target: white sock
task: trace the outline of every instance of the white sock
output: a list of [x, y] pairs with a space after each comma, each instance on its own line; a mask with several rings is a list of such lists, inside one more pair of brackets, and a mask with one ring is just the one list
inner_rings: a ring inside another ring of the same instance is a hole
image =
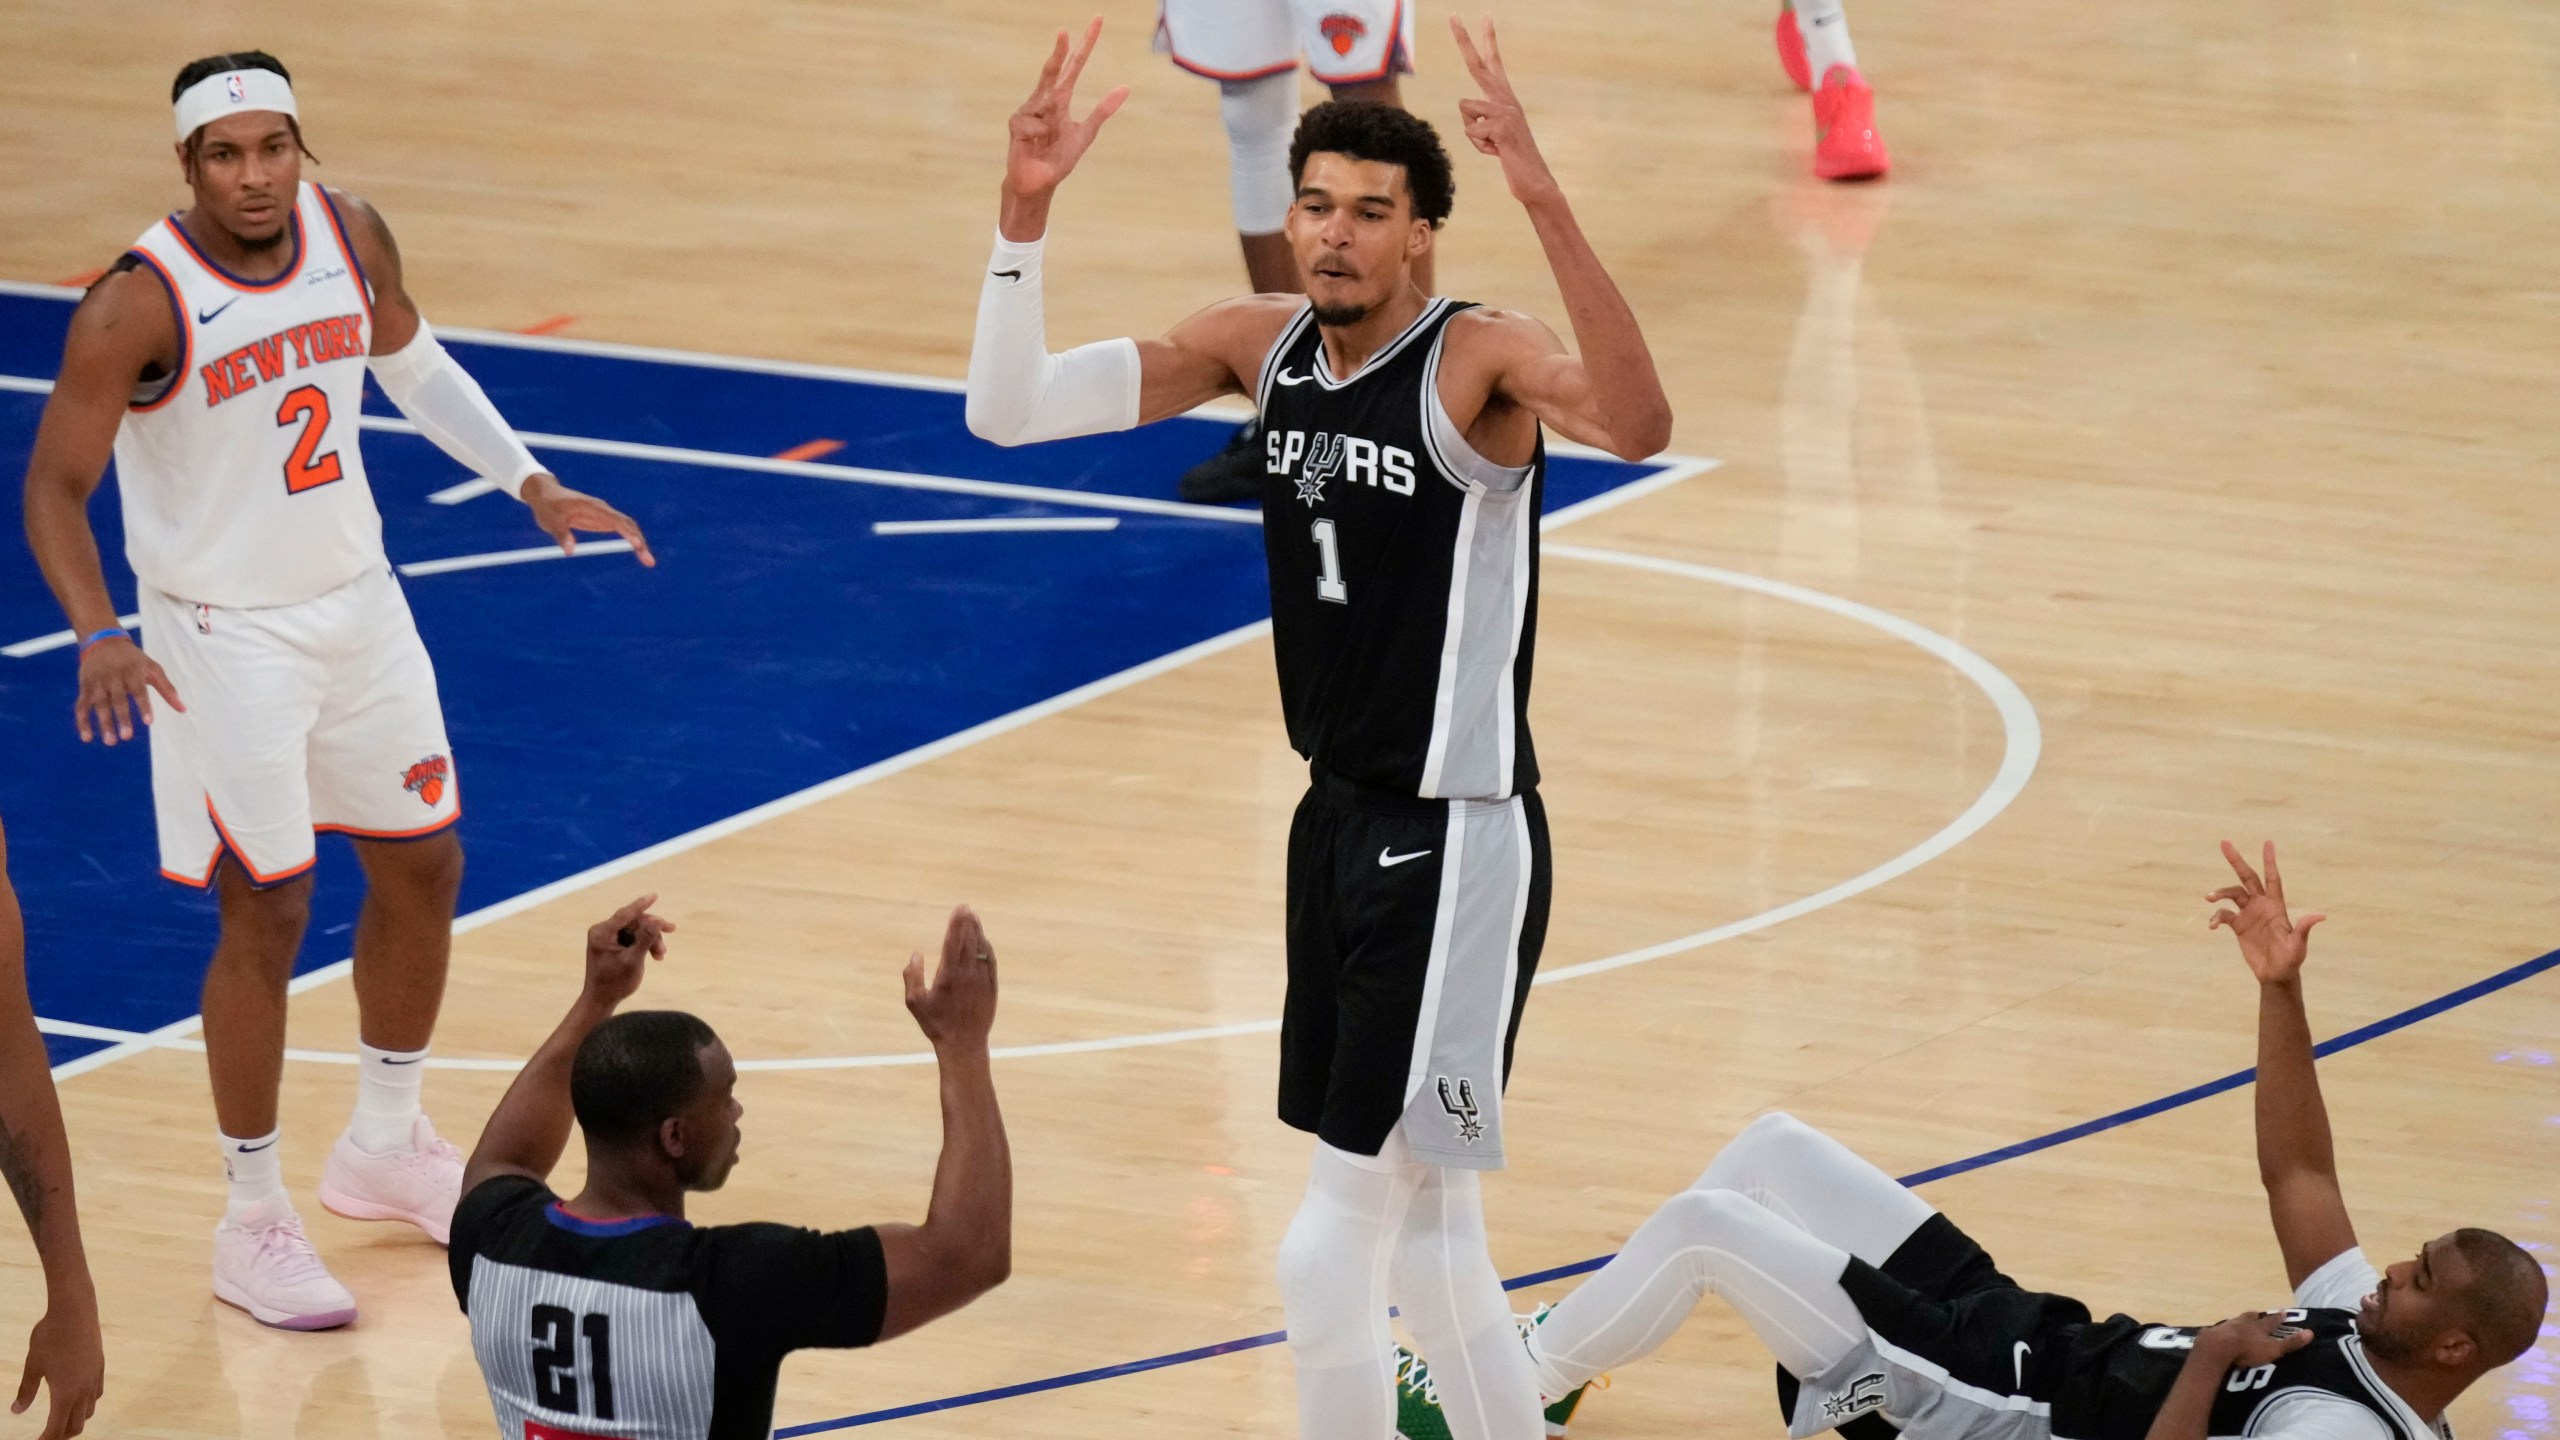
[[1856, 60], [1841, 0], [1795, 0], [1794, 9], [1799, 30], [1804, 40], [1809, 71], [1817, 89], [1830, 68], [1837, 65], [1856, 66]]
[[359, 1041], [359, 1092], [349, 1128], [356, 1145], [371, 1154], [387, 1154], [410, 1149], [414, 1122], [421, 1113], [421, 1091], [426, 1050], [392, 1051], [378, 1049]]
[[291, 1213], [291, 1203], [280, 1176], [280, 1128], [263, 1136], [244, 1139], [219, 1134], [229, 1192], [225, 1218], [228, 1222], [245, 1224], [269, 1221]]

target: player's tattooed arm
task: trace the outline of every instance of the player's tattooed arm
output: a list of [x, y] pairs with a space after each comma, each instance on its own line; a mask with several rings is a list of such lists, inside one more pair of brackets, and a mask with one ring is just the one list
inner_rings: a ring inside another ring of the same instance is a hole
[[1565, 420], [1598, 428], [1595, 434], [1574, 435], [1625, 459], [1638, 460], [1658, 452], [1670, 443], [1672, 412], [1636, 317], [1589, 243], [1537, 145], [1504, 64], [1492, 20], [1486, 20], [1482, 47], [1454, 15], [1450, 22], [1461, 56], [1483, 95], [1460, 103], [1467, 138], [1479, 151], [1500, 160], [1509, 190], [1528, 212], [1558, 284], [1580, 353], [1531, 357], [1498, 379], [1498, 392], [1573, 435]]
[[15, 898], [5, 879], [5, 837], [0, 837], [0, 1170], [29, 1229], [43, 1267], [47, 1290], [47, 1310], [32, 1332], [12, 1414], [28, 1409], [40, 1385], [49, 1386], [51, 1395], [43, 1440], [79, 1434], [102, 1392], [104, 1363], [96, 1300], [79, 1227], [68, 1141], [42, 1038], [37, 1029], [24, 977], [22, 926]]
[[584, 976], [580, 994], [558, 1026], [518, 1074], [492, 1114], [466, 1165], [461, 1192], [466, 1195], [490, 1178], [510, 1174], [545, 1181], [566, 1147], [574, 1119], [569, 1087], [572, 1062], [582, 1041], [640, 987], [648, 960], [663, 957], [674, 923], [649, 912], [656, 895], [640, 896], [588, 930]]
[[[87, 504], [103, 477], [119, 427], [144, 375], [165, 375], [180, 362], [180, 340], [173, 299], [156, 273], [140, 266], [113, 271], [93, 287], [73, 314], [53, 392], [47, 400], [24, 479], [23, 510], [26, 535], [41, 571], [78, 636], [84, 640], [121, 626], [105, 578]], [[83, 742], [100, 737], [109, 745], [135, 738], [134, 716], [149, 724], [154, 690], [175, 709], [185, 709], [166, 673], [127, 637], [111, 637], [82, 648], [74, 725]]]
[[[329, 193], [350, 225], [349, 239], [373, 292], [373, 357], [397, 356], [416, 340], [425, 322], [405, 286], [405, 268], [397, 242], [380, 212], [363, 198], [331, 187]], [[536, 525], [568, 553], [575, 554], [577, 533], [615, 533], [628, 543], [643, 565], [654, 566], [654, 557], [637, 522], [597, 497], [567, 487], [547, 471], [536, 471], [525, 478], [516, 496], [532, 510]], [[505, 427], [483, 394], [457, 369], [456, 377], [490, 426]], [[441, 445], [446, 442], [430, 425], [429, 435]], [[387, 373], [377, 369], [377, 377], [390, 389]], [[513, 449], [513, 439], [500, 436], [498, 443]], [[413, 412], [412, 420], [428, 418]], [[451, 403], [450, 387], [443, 398]]]
[[2291, 1283], [2296, 1285], [2357, 1242], [2337, 1173], [2332, 1133], [2316, 1070], [2314, 1045], [2300, 983], [2309, 933], [2326, 915], [2289, 916], [2273, 842], [2262, 849], [2263, 876], [2226, 840], [2221, 850], [2238, 883], [2210, 893], [2208, 901], [2230, 906], [2213, 914], [2208, 928], [2229, 928], [2260, 987], [2255, 1114], [2257, 1156], [2272, 1223]]

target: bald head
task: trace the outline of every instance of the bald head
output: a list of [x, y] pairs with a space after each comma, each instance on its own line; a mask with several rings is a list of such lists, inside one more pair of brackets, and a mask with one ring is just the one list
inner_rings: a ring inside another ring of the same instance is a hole
[[2519, 1245], [2494, 1231], [2465, 1227], [2447, 1237], [2466, 1263], [2469, 1274], [2456, 1303], [2466, 1327], [2479, 1347], [2483, 1372], [2507, 1364], [2531, 1348], [2539, 1336], [2548, 1299], [2547, 1282], [2541, 1265]]

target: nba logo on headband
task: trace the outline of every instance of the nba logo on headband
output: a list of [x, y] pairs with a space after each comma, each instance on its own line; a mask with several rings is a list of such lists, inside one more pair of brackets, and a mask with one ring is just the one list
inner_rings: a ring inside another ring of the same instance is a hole
[[225, 76], [227, 96], [235, 104], [244, 101], [246, 97], [243, 77], [236, 73]]

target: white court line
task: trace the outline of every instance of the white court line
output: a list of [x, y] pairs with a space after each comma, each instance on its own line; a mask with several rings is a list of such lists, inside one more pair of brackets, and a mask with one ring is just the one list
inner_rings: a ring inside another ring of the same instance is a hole
[[580, 541], [574, 556], [565, 552], [556, 544], [551, 544], [396, 565], [399, 574], [408, 577], [422, 577], [471, 570], [536, 562], [632, 553], [632, 543], [620, 539]]
[[[80, 637], [73, 630], [64, 629], [0, 647], [0, 657], [21, 658], [70, 646]], [[131, 628], [140, 624], [140, 614], [118, 616], [119, 626]]]
[[878, 521], [870, 527], [874, 536], [930, 535], [972, 533], [1061, 532], [1106, 532], [1118, 529], [1119, 517], [996, 517], [991, 518], [911, 521]]
[[429, 503], [444, 506], [456, 505], [485, 494], [496, 493], [502, 488], [495, 482], [484, 478], [474, 478], [430, 493], [427, 497]]
[[[566, 554], [555, 544], [400, 564], [395, 567], [403, 577], [419, 577], [534, 562], [631, 553], [633, 547], [626, 540], [581, 540], [575, 557]], [[67, 628], [0, 647], [0, 657], [21, 658], [69, 646], [79, 637]], [[139, 625], [140, 615], [119, 616], [119, 623], [127, 628]]]
[[[740, 455], [671, 446], [519, 431], [518, 438], [534, 449], [809, 478], [900, 489], [1027, 501], [1070, 507], [1158, 515], [1235, 524], [1260, 525], [1259, 512], [1116, 494]], [[358, 420], [362, 430], [415, 436], [420, 433], [412, 422], [367, 414]], [[0, 389], [50, 394], [52, 382], [29, 377], [0, 375]], [[467, 487], [467, 483], [436, 493], [450, 494]]]
[[[1749, 574], [1629, 552], [1564, 544], [1547, 544], [1546, 555], [1694, 579], [1800, 604], [1869, 626], [1942, 660], [1970, 680], [1992, 703], [2004, 726], [2004, 755], [1987, 787], [1962, 813], [1916, 846], [1846, 881], [1759, 914], [1634, 951], [1541, 972], [1532, 983], [1544, 985], [1611, 971], [1696, 950], [1821, 910], [1891, 881], [1942, 855], [1986, 826], [2024, 791], [2041, 754], [2041, 726], [2032, 704], [2014, 681], [1974, 651], [1949, 637], [1860, 602]], [[1277, 1032], [1281, 1022], [1269, 1019], [1084, 1040], [996, 1048], [994, 1058], [1024, 1058], [1105, 1052]], [[740, 1060], [741, 1071], [826, 1070], [931, 1064], [937, 1059], [930, 1051], [854, 1056]], [[146, 1037], [85, 1026], [83, 1033], [124, 1042], [56, 1069], [58, 1078], [77, 1073], [85, 1061], [169, 1043], [170, 1027]], [[547, 898], [657, 856], [646, 852], [533, 893]], [[480, 1058], [429, 1058], [429, 1066], [496, 1071], [517, 1068], [521, 1062]], [[1268, 631], [1266, 620], [1192, 648], [1205, 655]], [[456, 932], [476, 926], [525, 906], [512, 901], [457, 922]], [[295, 993], [347, 971], [349, 961], [295, 980]], [[290, 1058], [348, 1064], [352, 1054], [295, 1051]], [[654, 848], [667, 854], [702, 842], [687, 836]], [[753, 821], [744, 816], [706, 829], [730, 833]], [[1551, 522], [1575, 518], [1562, 511]]]

